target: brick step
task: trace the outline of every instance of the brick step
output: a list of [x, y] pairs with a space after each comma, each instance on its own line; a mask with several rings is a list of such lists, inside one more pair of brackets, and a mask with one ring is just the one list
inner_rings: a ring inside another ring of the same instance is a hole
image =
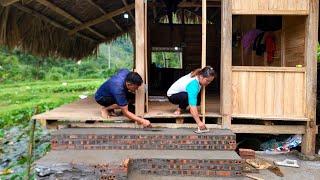
[[53, 150], [64, 150], [68, 149], [85, 150], [110, 150], [114, 149], [123, 150], [137, 149], [160, 150], [234, 150], [236, 147], [236, 135], [229, 130], [215, 129], [211, 129], [210, 132], [203, 134], [199, 134], [193, 133], [194, 129], [168, 129], [166, 128], [162, 129], [158, 128], [150, 129], [115, 128], [68, 128], [59, 130], [52, 134], [51, 146]]
[[66, 178], [71, 179], [82, 177], [82, 178], [89, 177], [93, 179], [127, 179], [128, 175], [131, 171], [142, 175], [165, 176], [214, 177], [242, 177], [242, 168], [243, 162], [239, 156], [233, 151], [206, 151], [184, 150], [101, 150], [66, 150], [64, 151], [52, 151], [36, 162], [36, 170], [40, 180], [42, 175], [48, 178], [58, 178], [62, 179]]

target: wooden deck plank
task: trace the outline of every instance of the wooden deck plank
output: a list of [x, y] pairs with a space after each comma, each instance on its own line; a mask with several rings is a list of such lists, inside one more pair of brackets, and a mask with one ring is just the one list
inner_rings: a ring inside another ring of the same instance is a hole
[[[151, 101], [153, 102], [149, 102], [149, 112], [144, 115], [145, 118], [168, 118], [187, 117], [192, 117], [192, 115], [188, 112], [184, 112], [180, 115], [175, 115], [172, 113], [176, 110], [177, 106], [167, 101], [163, 102], [157, 102]], [[207, 94], [206, 103], [206, 117], [221, 117], [220, 112], [220, 104], [219, 97], [217, 96], [208, 96]], [[200, 108], [199, 111], [200, 113]]]
[[[74, 102], [70, 104], [63, 105], [59, 107], [44, 113], [33, 116], [32, 119], [41, 120], [51, 120], [66, 121], [75, 122], [96, 121], [116, 122], [119, 121], [126, 122], [131, 120], [123, 116], [111, 117], [109, 119], [105, 119], [101, 117], [100, 112], [100, 105], [96, 103], [92, 96], [88, 98]], [[167, 118], [188, 117], [192, 117], [190, 113], [184, 113], [178, 116], [173, 114], [174, 110], [175, 110], [176, 106], [167, 101], [165, 102], [149, 102], [150, 109], [149, 112], [144, 115], [145, 118]], [[220, 110], [219, 97], [212, 98], [208, 98], [206, 103], [207, 107], [207, 117], [220, 117]]]
[[[88, 97], [88, 98], [74, 102], [70, 104], [67, 104], [44, 113], [33, 116], [32, 119], [35, 119], [39, 121], [48, 120], [53, 120], [71, 122], [101, 121], [106, 122], [113, 123], [122, 122], [132, 122], [127, 118], [123, 116], [112, 117], [109, 119], [105, 119], [100, 116], [100, 106], [96, 103], [92, 97]], [[192, 117], [190, 113], [183, 113], [179, 116], [172, 114], [177, 106], [167, 102], [149, 102], [150, 109], [149, 112], [144, 115], [145, 118], [179, 118]], [[296, 121], [308, 121], [308, 118], [302, 117], [295, 117], [273, 116], [265, 116], [267, 117], [259, 116], [255, 116], [248, 114], [233, 114], [233, 118], [252, 119], [273, 120]], [[219, 97], [208, 97], [206, 103], [206, 117], [216, 118], [221, 117], [220, 110], [220, 106]]]
[[107, 120], [101, 117], [100, 110], [100, 105], [96, 103], [94, 99], [92, 97], [88, 97], [88, 98], [77, 101], [74, 102], [69, 104], [63, 105], [59, 107], [41, 114], [36, 115], [32, 117], [32, 119], [41, 120], [45, 119], [46, 120], [70, 121], [80, 122], [87, 121], [97, 120], [98, 121], [116, 121], [120, 120], [125, 121], [130, 121], [129, 119], [123, 116], [113, 117]]

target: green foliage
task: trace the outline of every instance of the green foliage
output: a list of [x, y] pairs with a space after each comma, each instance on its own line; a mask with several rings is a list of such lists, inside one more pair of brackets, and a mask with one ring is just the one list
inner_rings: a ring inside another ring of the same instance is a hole
[[[0, 48], [0, 82], [4, 83], [8, 83], [20, 81], [45, 80], [63, 80], [72, 79], [103, 78], [107, 78], [120, 68], [127, 68], [132, 69], [133, 65], [133, 54], [132, 45], [128, 38], [120, 38], [109, 44], [101, 44], [99, 47], [99, 53], [95, 56], [85, 58], [78, 62], [70, 59], [57, 59], [49, 57], [45, 58], [33, 56], [29, 54], [16, 50], [10, 52], [5, 48]], [[110, 68], [109, 65], [109, 59], [110, 61]]]
[[176, 52], [172, 51], [174, 52], [152, 52], [152, 63], [154, 63], [157, 67], [164, 68], [182, 68], [181, 65], [181, 60], [182, 62], [181, 55], [180, 57], [181, 52]]
[[[64, 104], [72, 102], [79, 99], [79, 95], [92, 95], [105, 79], [116, 72], [120, 68], [132, 68], [133, 61], [132, 46], [126, 38], [120, 38], [110, 44], [110, 52], [108, 45], [102, 44], [99, 52], [97, 56], [88, 57], [77, 62], [69, 59], [55, 59], [50, 57], [46, 58], [36, 57], [17, 50], [10, 52], [5, 48], [0, 48], [0, 154], [9, 159], [8, 164], [0, 162], [0, 170], [8, 170], [8, 175], [0, 175], [0, 179], [25, 179], [26, 175], [26, 165], [29, 158], [27, 154], [29, 127], [30, 120], [33, 115], [55, 108]], [[50, 135], [44, 134], [44, 130], [38, 124], [35, 134], [35, 156], [31, 159], [32, 162], [41, 157], [50, 150]], [[34, 172], [31, 178], [34, 179]], [[110, 67], [109, 64], [109, 56], [110, 58]]]
[[18, 123], [25, 122], [29, 120], [36, 112], [39, 113], [54, 108], [63, 104], [71, 102], [79, 98], [79, 95], [84, 94], [88, 95], [93, 94], [98, 87], [105, 79], [82, 79], [84, 80], [54, 81], [42, 81], [30, 83], [18, 83], [12, 84], [0, 85], [0, 128], [8, 126], [12, 126]]
[[[92, 94], [104, 80], [116, 72], [118, 68], [131, 68], [132, 64], [132, 49], [127, 44], [127, 39], [121, 39], [112, 43], [111, 46], [114, 51], [110, 53], [111, 60], [110, 67], [106, 60], [106, 54], [99, 53], [97, 57], [89, 57], [77, 62], [68, 59], [40, 58], [15, 50], [11, 52], [4, 48], [0, 49], [0, 127], [9, 127], [19, 123], [28, 121], [36, 112], [39, 113], [73, 101], [79, 98], [78, 96], [83, 93]], [[108, 45], [101, 45], [102, 49]]]

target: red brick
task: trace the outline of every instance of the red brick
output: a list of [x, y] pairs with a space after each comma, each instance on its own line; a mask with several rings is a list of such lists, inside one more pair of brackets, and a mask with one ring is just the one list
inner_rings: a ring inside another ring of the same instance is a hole
[[230, 177], [231, 176], [231, 172], [229, 171], [217, 171], [216, 174], [218, 176], [226, 177]]

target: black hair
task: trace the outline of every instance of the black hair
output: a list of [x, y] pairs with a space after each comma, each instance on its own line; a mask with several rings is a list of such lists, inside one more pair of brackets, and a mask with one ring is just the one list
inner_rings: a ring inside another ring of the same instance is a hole
[[194, 70], [191, 74], [192, 77], [200, 75], [204, 77], [208, 77], [213, 76], [215, 78], [217, 78], [217, 74], [214, 69], [210, 66], [207, 66], [205, 67], [201, 69], [201, 68]]
[[128, 83], [140, 86], [143, 82], [142, 78], [141, 77], [137, 72], [130, 72], [126, 77], [126, 82], [128, 82]]

